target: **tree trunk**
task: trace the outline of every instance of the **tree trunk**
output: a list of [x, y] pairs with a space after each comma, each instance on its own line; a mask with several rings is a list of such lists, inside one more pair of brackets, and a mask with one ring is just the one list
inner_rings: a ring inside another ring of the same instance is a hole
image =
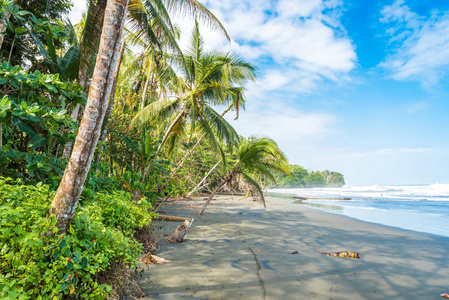
[[[145, 106], [145, 100], [148, 87], [150, 80], [150, 76], [152, 67], [152, 63], [150, 61], [147, 74], [145, 84], [143, 90], [141, 102], [140, 109], [142, 110]], [[152, 82], [152, 79], [151, 80]]]
[[208, 177], [213, 171], [220, 163], [222, 160], [221, 158], [214, 166], [206, 175], [198, 184], [199, 185], [195, 186], [196, 187], [185, 196], [188, 197], [195, 192], [200, 188], [202, 184]]
[[234, 170], [233, 170], [226, 176], [213, 192], [208, 198], [198, 215], [202, 215], [207, 206], [211, 201], [214, 196], [222, 189], [224, 185], [232, 180], [232, 178], [236, 171]]
[[117, 62], [125, 17], [128, 4], [128, 0], [109, 0], [106, 7], [105, 17], [96, 64], [87, 102], [86, 107], [75, 143], [73, 151], [54, 199], [52, 203], [57, 220], [57, 226], [61, 232], [66, 232], [75, 212], [93, 157], [96, 145], [98, 141], [103, 120], [105, 115], [112, 86], [113, 77]]
[[[3, 18], [0, 19], [0, 49], [1, 49], [5, 34], [5, 32], [7, 28], [7, 24], [10, 17], [10, 13], [6, 11], [5, 10]], [[11, 5], [15, 5], [15, 1], [11, 1]]]
[[[176, 124], [181, 118], [185, 112], [185, 109], [183, 109], [178, 115], [172, 123], [166, 130], [163, 138], [160, 144], [157, 149], [154, 157], [156, 158], [160, 153], [164, 144], [166, 141], [171, 131]], [[147, 175], [148, 176], [150, 169], [152, 165], [152, 161], [151, 160], [143, 175], [141, 179], [141, 182], [145, 182], [144, 181]]]
[[174, 232], [170, 235], [170, 237], [166, 239], [166, 242], [169, 243], [179, 243], [183, 242], [185, 236], [188, 230], [191, 226], [194, 220], [194, 219], [189, 220], [185, 220], [183, 224], [177, 227]]
[[[111, 92], [109, 99], [108, 106], [105, 116], [99, 140], [102, 143], [106, 142], [105, 141], [108, 129], [109, 123], [110, 118], [112, 111], [114, 105], [115, 95], [120, 68], [124, 52], [126, 45], [125, 41], [123, 41], [120, 48], [119, 56], [117, 61], [117, 65], [115, 70], [114, 75]], [[95, 162], [99, 163], [101, 159], [103, 149], [103, 145], [101, 143]]]
[[[172, 175], [181, 167], [188, 157], [190, 157], [190, 156], [198, 146], [205, 136], [205, 134], [202, 134], [195, 145], [187, 152], [181, 160], [181, 161], [177, 166], [176, 168], [172, 170], [170, 175]], [[227, 108], [221, 115], [223, 117], [232, 107], [234, 103], [231, 103]]]
[[[99, 51], [93, 51], [100, 40], [105, 13], [107, 2], [107, 0], [97, 0], [96, 2], [92, 1], [89, 1], [89, 5], [88, 12], [80, 46], [80, 51], [79, 55], [80, 59], [80, 63], [77, 81], [79, 85], [83, 88], [83, 91], [87, 94], [89, 90], [89, 80], [92, 74], [92, 70], [91, 65], [95, 62], [98, 52]], [[63, 158], [68, 159], [71, 153], [73, 142], [73, 140], [69, 140], [64, 147]], [[77, 123], [79, 113], [81, 108], [78, 103], [71, 114], [71, 119]]]

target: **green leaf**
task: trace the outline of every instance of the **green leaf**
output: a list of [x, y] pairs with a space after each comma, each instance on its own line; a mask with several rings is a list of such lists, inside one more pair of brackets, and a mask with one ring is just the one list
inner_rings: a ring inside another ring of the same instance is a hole
[[85, 258], [84, 256], [81, 260], [81, 265], [83, 269], [87, 267], [88, 263], [86, 256]]
[[44, 137], [38, 134], [37, 134], [29, 141], [27, 146], [33, 149], [36, 149], [43, 146], [47, 144], [48, 142], [47, 138]]
[[31, 127], [26, 124], [26, 123], [21, 120], [17, 118], [12, 118], [12, 122], [17, 128], [31, 136], [32, 136], [36, 135], [36, 131]]
[[66, 270], [70, 271], [73, 267], [73, 263], [72, 262], [68, 262], [66, 268]]

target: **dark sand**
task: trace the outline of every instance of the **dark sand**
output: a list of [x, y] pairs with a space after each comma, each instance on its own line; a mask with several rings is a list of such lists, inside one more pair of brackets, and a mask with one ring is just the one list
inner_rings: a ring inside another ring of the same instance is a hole
[[[183, 244], [168, 244], [163, 241], [181, 222], [155, 221], [156, 231], [162, 241], [157, 255], [175, 262], [162, 265], [142, 265], [146, 271], [137, 281], [148, 299], [443, 299], [438, 295], [449, 291], [449, 238], [403, 230], [365, 222], [308, 208], [303, 205], [289, 203], [288, 199], [267, 198], [267, 210], [259, 203], [237, 196], [221, 196], [209, 205], [203, 216], [195, 216], [199, 208], [191, 208], [187, 206], [203, 204], [204, 200], [184, 201], [166, 205], [163, 214], [196, 218]], [[320, 252], [343, 251], [347, 250], [360, 252], [361, 260], [323, 256]], [[300, 254], [288, 254], [295, 251]]]

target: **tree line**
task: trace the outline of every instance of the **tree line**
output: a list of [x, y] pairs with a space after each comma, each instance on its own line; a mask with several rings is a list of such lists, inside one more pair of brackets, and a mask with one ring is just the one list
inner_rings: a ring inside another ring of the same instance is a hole
[[326, 187], [342, 187], [345, 183], [344, 177], [342, 173], [327, 170], [323, 171], [309, 171], [303, 167], [298, 165], [290, 165], [291, 173], [293, 180], [288, 176], [283, 175], [285, 174], [277, 174], [276, 183], [277, 181], [277, 187], [294, 188], [303, 188]]

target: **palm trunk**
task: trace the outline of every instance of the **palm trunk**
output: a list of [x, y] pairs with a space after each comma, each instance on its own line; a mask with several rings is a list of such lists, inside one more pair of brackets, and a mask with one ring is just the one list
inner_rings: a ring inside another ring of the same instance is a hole
[[[115, 70], [114, 75], [111, 92], [106, 112], [102, 130], [101, 129], [101, 134], [99, 139], [101, 143], [104, 143], [105, 141], [108, 129], [109, 123], [110, 118], [114, 104], [115, 99], [115, 95], [121, 63], [126, 45], [125, 41], [123, 41], [120, 48], [119, 56], [117, 61], [117, 65]], [[97, 163], [99, 163], [101, 159], [103, 148], [103, 144], [101, 144], [95, 161]]]
[[[79, 57], [81, 58], [77, 80], [79, 85], [81, 86], [86, 94], [89, 92], [89, 85], [87, 84], [92, 74], [90, 66], [96, 60], [97, 52], [92, 50], [97, 44], [101, 36], [103, 23], [107, 2], [107, 0], [97, 0], [96, 2], [93, 1], [89, 1], [89, 7], [86, 22], [81, 41]], [[73, 140], [69, 140], [64, 147], [63, 156], [64, 160], [69, 158], [72, 150]], [[80, 104], [77, 104], [71, 114], [71, 119], [76, 122], [77, 122], [80, 110], [81, 110]], [[73, 133], [72, 129], [70, 132]]]
[[128, 0], [109, 0], [107, 4], [106, 9], [99, 50], [85, 111], [81, 123], [72, 154], [52, 204], [57, 220], [57, 226], [60, 232], [66, 232], [75, 212], [92, 160], [99, 137], [102, 124], [106, 111], [111, 90], [114, 73], [117, 63], [124, 22], [128, 4]]
[[[145, 106], [145, 101], [146, 95], [148, 88], [150, 80], [151, 69], [151, 61], [148, 68], [148, 70], [145, 83], [143, 90], [141, 102], [140, 109], [142, 110]], [[152, 80], [152, 75], [151, 77], [151, 82]]]
[[[178, 115], [168, 128], [166, 130], [163, 138], [161, 142], [158, 147], [154, 157], [157, 157], [160, 153], [162, 149], [162, 148], [166, 141], [171, 131], [174, 127], [176, 124], [181, 118], [185, 112], [185, 109], [183, 109]], [[145, 172], [144, 171], [144, 175], [141, 180], [143, 182], [149, 173], [152, 163], [152, 161], [151, 160]]]
[[[156, 158], [160, 153], [164, 144], [166, 141], [171, 131], [176, 124], [181, 118], [185, 112], [184, 108], [178, 115], [175, 119], [166, 130], [163, 138], [155, 153], [154, 158]], [[141, 182], [143, 183], [148, 175], [151, 169], [152, 164], [154, 159], [149, 162], [149, 163], [142, 176], [141, 177]], [[137, 201], [141, 198], [141, 191], [137, 188], [133, 193], [133, 198], [136, 202]]]
[[186, 197], [188, 197], [199, 189], [203, 183], [216, 168], [220, 163], [222, 160], [221, 158], [214, 166], [206, 175], [197, 185], [194, 189], [187, 194]]
[[16, 35], [14, 35], [13, 41], [11, 46], [10, 49], [9, 55], [8, 58], [8, 64], [10, 64], [10, 62], [12, 54], [16, 39]]
[[[178, 169], [182, 167], [182, 166], [186, 160], [191, 155], [201, 142], [205, 136], [205, 134], [202, 134], [195, 145], [187, 152], [181, 160], [181, 161], [177, 166], [176, 168], [172, 170], [170, 175], [173, 175]], [[233, 104], [232, 102], [228, 107], [221, 115], [222, 117], [232, 108]]]
[[[5, 32], [7, 28], [7, 24], [10, 17], [10, 13], [6, 11], [4, 13], [3, 19], [0, 19], [0, 49], [1, 49], [5, 34]], [[15, 5], [15, 1], [11, 1], [11, 5]]]
[[202, 208], [198, 215], [202, 215], [207, 206], [211, 201], [214, 196], [223, 188], [225, 184], [231, 181], [233, 177], [236, 172], [236, 170], [232, 170], [222, 181], [213, 192], [209, 197]]

